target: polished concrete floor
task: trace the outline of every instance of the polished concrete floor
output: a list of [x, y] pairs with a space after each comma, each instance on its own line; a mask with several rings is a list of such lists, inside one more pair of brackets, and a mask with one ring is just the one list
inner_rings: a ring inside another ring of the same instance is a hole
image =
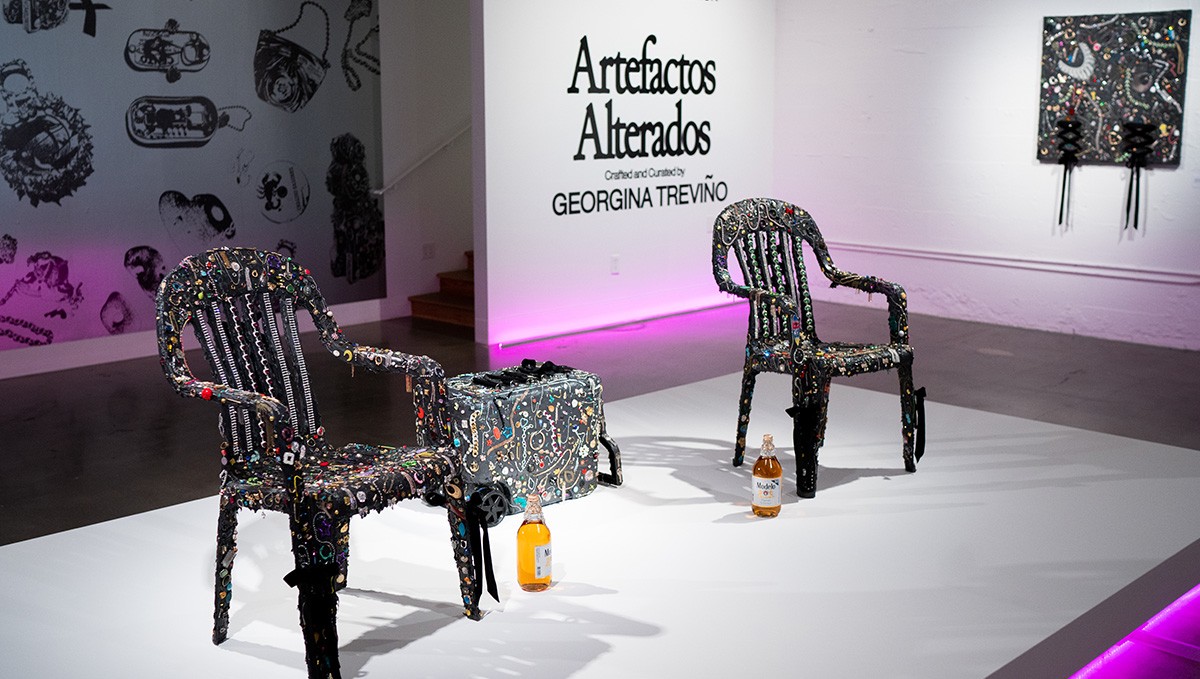
[[[154, 357], [0, 381], [5, 455], [16, 472], [0, 476], [0, 544], [7, 544], [212, 496], [216, 489], [218, 437], [215, 414], [207, 404], [173, 396]], [[1199, 451], [1200, 352], [1189, 352], [913, 315], [916, 384], [928, 387], [930, 402], [1127, 437], [1136, 452], [1138, 440]], [[725, 307], [609, 329], [504, 348], [487, 348], [401, 319], [348, 328], [355, 341], [434, 356], [452, 374], [515, 364], [527, 356], [576, 366], [601, 374], [609, 402], [729, 375], [740, 370], [745, 318], [741, 307]], [[1065, 676], [1042, 673], [1072, 648], [1075, 655], [1113, 620], [1146, 619], [1194, 584], [1200, 571], [1200, 544], [1197, 540], [998, 670], [994, 677]], [[326, 425], [333, 440], [408, 441], [412, 436], [410, 401], [402, 381], [350, 371], [317, 351], [310, 362]], [[883, 310], [817, 303], [817, 320], [824, 339], [881, 340], [887, 336]], [[894, 374], [855, 377], [842, 383], [879, 392], [896, 391]], [[827, 470], [818, 486], [845, 483]], [[731, 398], [728, 439], [734, 436]], [[758, 402], [756, 413], [770, 406]]]
[[[0, 475], [0, 545], [211, 495], [217, 486], [219, 436], [215, 412], [201, 403], [175, 397], [154, 357], [0, 381], [0, 415], [8, 465], [21, 472]], [[915, 350], [914, 382], [927, 388], [931, 401], [1200, 450], [1200, 353], [915, 315], [909, 322]], [[615, 400], [735, 372], [741, 368], [746, 311], [731, 306], [504, 348], [489, 348], [449, 334], [417, 328], [406, 318], [348, 328], [356, 342], [433, 356], [452, 374], [508, 366], [528, 357], [581, 367], [602, 376], [606, 399]], [[334, 441], [404, 442], [412, 440], [411, 401], [401, 381], [351, 371], [314, 347], [311, 369], [326, 426]], [[821, 336], [826, 340], [887, 341], [886, 311], [817, 302], [816, 315]], [[845, 381], [855, 387], [891, 392], [897, 389], [894, 374], [871, 374]]]

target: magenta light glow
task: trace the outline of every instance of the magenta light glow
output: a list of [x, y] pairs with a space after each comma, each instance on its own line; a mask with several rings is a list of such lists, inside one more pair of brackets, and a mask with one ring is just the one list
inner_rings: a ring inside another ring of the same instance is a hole
[[1200, 586], [1199, 584], [1074, 674], [1070, 679], [1148, 679], [1152, 677], [1181, 676], [1178, 671], [1191, 672], [1183, 676], [1200, 675], [1200, 648], [1194, 644], [1200, 637]]

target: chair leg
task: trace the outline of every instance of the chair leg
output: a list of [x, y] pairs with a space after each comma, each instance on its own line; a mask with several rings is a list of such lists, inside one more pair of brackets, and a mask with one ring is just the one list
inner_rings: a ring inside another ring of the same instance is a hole
[[339, 576], [335, 582], [335, 589], [340, 591], [348, 586], [348, 571], [350, 544], [350, 519], [341, 520], [336, 529], [336, 557], [339, 568]]
[[912, 370], [911, 364], [906, 364], [898, 367], [901, 405], [902, 412], [903, 458], [905, 469], [909, 472], [916, 472], [916, 463], [914, 452], [915, 429], [917, 425], [916, 398], [913, 387]]
[[482, 583], [477, 582], [473, 560], [484, 556], [473, 554], [470, 547], [470, 533], [466, 518], [466, 511], [464, 487], [460, 478], [454, 477], [447, 482], [446, 505], [456, 566], [460, 583], [460, 589], [466, 617], [476, 621], [482, 618], [482, 613], [479, 607], [479, 600], [482, 590]]
[[297, 588], [301, 629], [305, 644], [305, 657], [309, 679], [341, 679], [336, 621], [337, 603], [336, 583], [340, 570], [334, 554], [318, 540], [312, 529], [316, 523], [331, 524], [336, 521], [322, 511], [305, 508], [299, 518], [293, 517], [291, 521], [293, 550], [297, 568], [284, 578], [288, 585]]
[[786, 411], [793, 419], [793, 438], [797, 467], [797, 494], [803, 498], [815, 498], [816, 486], [818, 468], [818, 454], [823, 441], [827, 419], [829, 387], [830, 383], [828, 379], [821, 380], [814, 385], [806, 383], [800, 375], [793, 379], [793, 406]]
[[227, 638], [229, 623], [229, 610], [232, 597], [232, 568], [237, 549], [236, 544], [237, 514], [239, 507], [236, 498], [221, 494], [219, 498], [220, 506], [218, 519], [215, 582], [213, 644], [220, 644]]
[[732, 462], [734, 468], [743, 464], [746, 445], [746, 438], [750, 416], [752, 400], [757, 376], [757, 372], [747, 364], [744, 368], [739, 404], [739, 412], [734, 456]]
[[817, 412], [816, 446], [818, 451], [823, 445], [828, 418], [828, 412], [829, 398], [831, 383], [831, 379], [824, 379], [817, 394], [818, 414]]

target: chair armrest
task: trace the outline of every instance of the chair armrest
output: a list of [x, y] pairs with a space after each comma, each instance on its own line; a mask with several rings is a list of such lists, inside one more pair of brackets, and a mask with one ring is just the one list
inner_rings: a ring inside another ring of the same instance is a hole
[[764, 301], [784, 312], [794, 316], [798, 313], [797, 305], [794, 299], [785, 295], [759, 288], [752, 287], [735, 283], [729, 273], [728, 260], [728, 245], [723, 246], [719, 244], [714, 247], [713, 258], [713, 274], [719, 289], [729, 294], [749, 300], [756, 301]]
[[269, 451], [275, 449], [275, 426], [287, 426], [289, 414], [285, 406], [277, 399], [266, 395], [232, 387], [222, 384], [194, 379], [190, 373], [182, 374], [178, 371], [172, 371], [170, 380], [176, 391], [180, 396], [212, 401], [222, 404], [251, 409], [264, 421], [266, 434], [265, 449]]
[[156, 320], [160, 363], [166, 377], [176, 392], [183, 397], [214, 401], [221, 404], [251, 409], [263, 420], [266, 437], [264, 443], [267, 450], [275, 449], [274, 431], [276, 426], [286, 427], [289, 421], [289, 412], [282, 402], [273, 397], [219, 383], [197, 379], [192, 372], [183, 349], [180, 331], [191, 319], [191, 310], [182, 306], [168, 307], [163, 299], [168, 286], [168, 279], [164, 278], [156, 299], [157, 313]]
[[732, 294], [753, 301], [764, 302], [784, 313], [793, 317], [797, 317], [798, 311], [797, 302], [791, 297], [784, 294], [747, 286], [736, 286], [734, 290], [726, 290]]
[[451, 437], [449, 417], [446, 401], [445, 373], [440, 363], [427, 356], [417, 355], [348, 342], [343, 336], [340, 341], [335, 340], [328, 345], [332, 354], [356, 367], [361, 367], [371, 372], [395, 374], [400, 373], [411, 379], [418, 444], [424, 446], [449, 446]]
[[834, 288], [842, 286], [873, 294], [882, 294], [888, 300], [890, 341], [894, 344], [907, 344], [909, 339], [908, 330], [907, 297], [902, 285], [871, 276], [866, 276], [844, 271], [834, 266], [826, 257], [822, 262], [822, 271], [831, 283], [830, 287]]
[[714, 262], [714, 275], [719, 289], [726, 293], [752, 301], [764, 301], [793, 316], [797, 314], [797, 306], [795, 300], [788, 296], [763, 289], [738, 284], [734, 282], [728, 272], [727, 261], [723, 255]]
[[232, 387], [222, 384], [194, 379], [191, 375], [175, 375], [171, 378], [176, 392], [185, 397], [198, 398], [205, 400], [214, 400], [222, 404], [230, 404], [241, 407], [253, 409], [258, 415], [267, 417], [271, 421], [277, 423], [286, 423], [288, 418], [287, 409], [278, 399], [262, 394]]
[[785, 314], [790, 317], [791, 340], [794, 360], [799, 364], [807, 357], [813, 356], [815, 352], [815, 347], [812, 340], [802, 329], [795, 300], [786, 295], [748, 286], [731, 285], [727, 288], [721, 287], [725, 292], [753, 301], [761, 301], [775, 307]]

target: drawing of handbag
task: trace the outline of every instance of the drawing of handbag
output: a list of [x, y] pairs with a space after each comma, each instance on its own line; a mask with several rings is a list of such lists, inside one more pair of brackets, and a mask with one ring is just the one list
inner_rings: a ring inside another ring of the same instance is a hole
[[[301, 3], [299, 15], [293, 23], [277, 31], [265, 30], [260, 31], [254, 58], [254, 73], [256, 94], [264, 101], [290, 112], [298, 111], [308, 103], [321, 83], [330, 65], [326, 59], [329, 43], [329, 16], [325, 9], [311, 0]], [[309, 50], [280, 35], [296, 26], [302, 20], [306, 6], [313, 6], [323, 14], [325, 26], [325, 46], [319, 58]]]

